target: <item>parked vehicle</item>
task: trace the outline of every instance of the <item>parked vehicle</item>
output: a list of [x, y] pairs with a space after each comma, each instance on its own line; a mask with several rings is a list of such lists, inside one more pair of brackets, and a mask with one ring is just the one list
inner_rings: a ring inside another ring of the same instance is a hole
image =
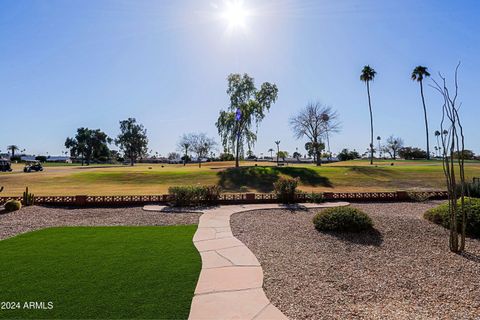
[[0, 159], [0, 172], [11, 172], [12, 170], [11, 166], [11, 162], [8, 160], [4, 159]]
[[34, 171], [38, 172], [39, 171], [43, 171], [43, 167], [40, 161], [27, 161], [24, 168], [24, 172], [30, 172]]

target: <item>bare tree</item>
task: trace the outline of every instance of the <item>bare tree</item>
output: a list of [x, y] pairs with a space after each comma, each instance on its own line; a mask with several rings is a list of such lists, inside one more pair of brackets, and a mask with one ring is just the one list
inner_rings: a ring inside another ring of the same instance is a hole
[[328, 131], [332, 132], [338, 129], [339, 125], [336, 120], [337, 116], [336, 112], [333, 112], [330, 107], [326, 107], [317, 102], [315, 103], [310, 103], [295, 116], [290, 119], [290, 124], [296, 138], [299, 139], [306, 137], [309, 139], [316, 163], [317, 167], [321, 165], [321, 152], [324, 147], [321, 139], [327, 137]]
[[199, 167], [201, 167], [201, 160], [209, 155], [211, 151], [216, 145], [216, 143], [213, 138], [208, 137], [205, 133], [200, 133], [196, 134], [191, 134], [189, 135], [190, 139], [190, 145], [192, 150], [195, 154], [196, 155]]
[[383, 148], [384, 152], [388, 153], [392, 159], [396, 160], [397, 154], [398, 156], [398, 152], [404, 145], [404, 143], [402, 139], [398, 137], [395, 137], [392, 135], [386, 139], [386, 144]]
[[[443, 155], [443, 168], [446, 180], [449, 199], [449, 210], [450, 226], [449, 247], [452, 252], [460, 253], [465, 250], [466, 221], [465, 202], [465, 181], [464, 160], [464, 156], [454, 157], [459, 154], [463, 155], [465, 150], [464, 145], [464, 133], [459, 114], [459, 110], [462, 104], [457, 102], [458, 94], [458, 75], [459, 63], [455, 69], [454, 82], [454, 89], [450, 90], [447, 86], [445, 77], [439, 72], [440, 81], [433, 80], [434, 84], [432, 87], [438, 91], [443, 99], [441, 127], [442, 134], [441, 139]], [[457, 181], [458, 177], [460, 180], [459, 184]], [[457, 203], [460, 198], [460, 205]], [[456, 187], [460, 184], [460, 188]]]

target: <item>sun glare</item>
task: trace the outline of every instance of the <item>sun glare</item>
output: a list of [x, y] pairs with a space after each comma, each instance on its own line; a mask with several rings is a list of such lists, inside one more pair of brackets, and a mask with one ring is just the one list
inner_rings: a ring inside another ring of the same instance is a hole
[[232, 0], [225, 3], [226, 6], [223, 12], [222, 17], [227, 21], [229, 29], [246, 28], [246, 21], [249, 14], [248, 10], [244, 6], [243, 1], [239, 0]]

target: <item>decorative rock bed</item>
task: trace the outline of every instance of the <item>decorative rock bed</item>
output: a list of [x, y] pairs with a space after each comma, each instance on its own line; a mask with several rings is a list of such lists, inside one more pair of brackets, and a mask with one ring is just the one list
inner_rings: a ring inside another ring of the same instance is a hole
[[437, 201], [425, 203], [396, 203], [354, 204], [372, 217], [375, 227], [374, 231], [363, 233], [325, 233], [316, 231], [311, 220], [317, 210], [301, 211], [275, 210], [246, 212], [233, 215], [231, 220], [233, 234], [253, 252], [261, 264], [264, 272], [264, 289], [271, 302], [290, 319], [339, 319], [354, 318], [423, 319], [442, 318], [473, 319], [480, 316], [480, 240], [467, 239], [467, 254], [462, 256], [451, 253], [448, 248], [448, 231], [423, 219], [422, 214], [428, 209], [438, 205]]

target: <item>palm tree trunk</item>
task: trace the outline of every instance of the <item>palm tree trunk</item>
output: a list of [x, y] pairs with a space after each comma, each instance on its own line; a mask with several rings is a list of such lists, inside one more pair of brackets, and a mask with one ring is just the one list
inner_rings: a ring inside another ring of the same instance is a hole
[[370, 92], [369, 85], [369, 81], [366, 82], [367, 88], [368, 99], [369, 105], [370, 119], [371, 133], [370, 152], [370, 164], [373, 164], [373, 131], [374, 133], [373, 124], [373, 116], [371, 102]]
[[427, 112], [424, 95], [423, 88], [423, 83], [424, 82], [420, 81], [420, 87], [422, 100], [424, 112], [425, 125], [426, 135], [426, 139], [427, 145], [426, 143], [427, 151], [427, 160], [430, 160], [430, 155], [429, 138], [429, 134], [428, 123]]
[[277, 145], [277, 154], [276, 158], [277, 166], [279, 165], [279, 145]]

